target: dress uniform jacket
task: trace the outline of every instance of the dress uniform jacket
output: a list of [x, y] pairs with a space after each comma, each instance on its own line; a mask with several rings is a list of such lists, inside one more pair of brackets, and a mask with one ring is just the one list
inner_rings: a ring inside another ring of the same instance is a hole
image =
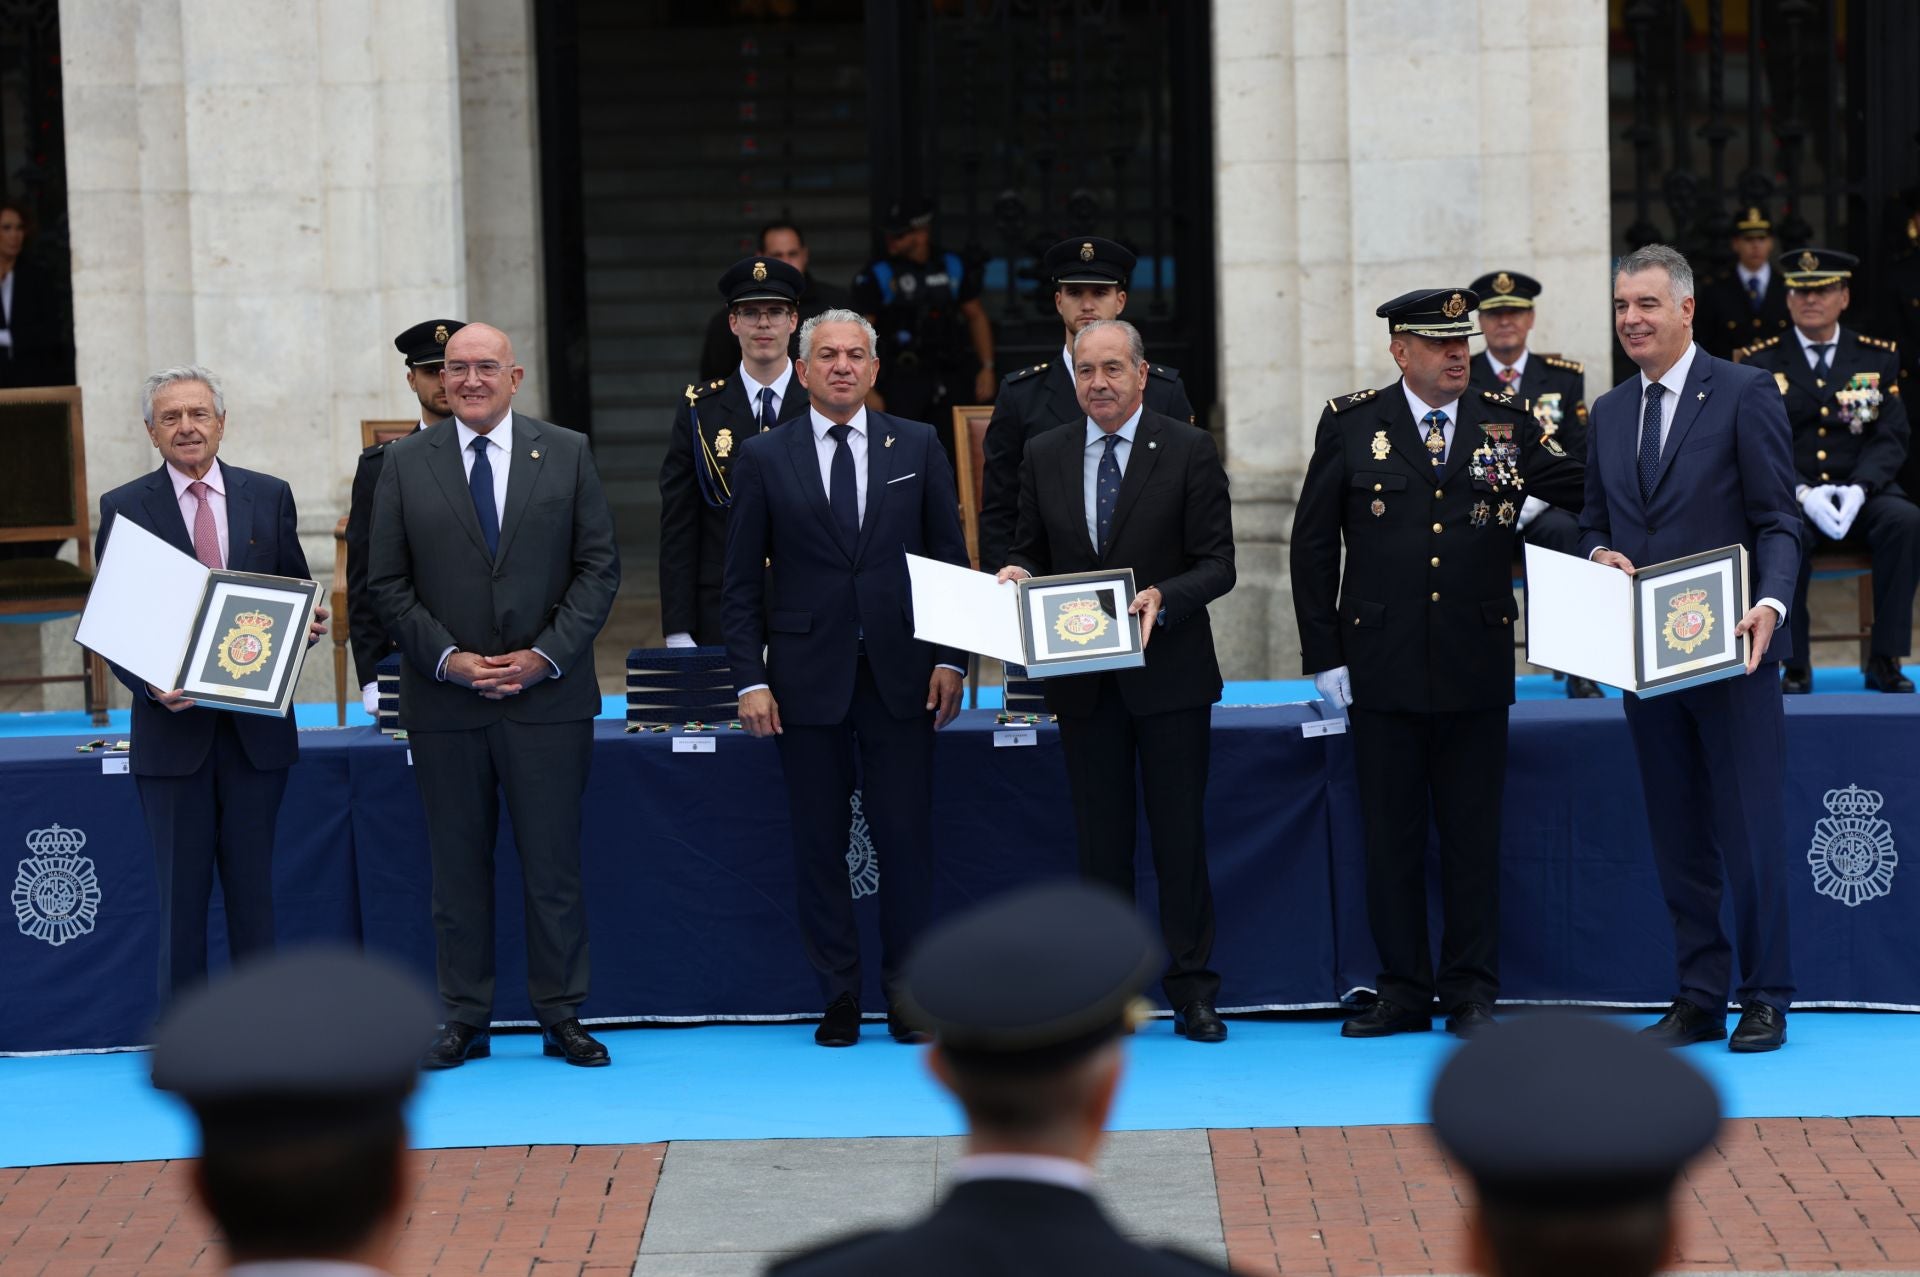
[[349, 636], [359, 685], [376, 682], [378, 662], [398, 648], [377, 615], [367, 586], [370, 556], [370, 541], [374, 500], [386, 448], [391, 440], [366, 447], [357, 464], [351, 490], [349, 513], [346, 530], [348, 618]]
[[1734, 350], [1773, 336], [1783, 335], [1790, 325], [1785, 286], [1781, 271], [1776, 267], [1769, 271], [1768, 282], [1757, 311], [1737, 271], [1732, 269], [1704, 283], [1697, 307], [1703, 313], [1695, 324], [1696, 340], [1710, 353], [1721, 358], [1730, 358]]
[[1843, 326], [1837, 330], [1829, 371], [1815, 372], [1796, 336], [1774, 337], [1737, 352], [1737, 361], [1772, 373], [1784, 397], [1783, 405], [1793, 432], [1794, 467], [1802, 484], [1857, 484], [1871, 496], [1895, 484], [1911, 445], [1911, 429], [1900, 392], [1898, 358], [1894, 343], [1861, 335]]
[[1500, 381], [1489, 356], [1482, 352], [1471, 360], [1469, 384], [1472, 389], [1511, 392], [1513, 397], [1530, 410], [1546, 434], [1556, 439], [1570, 457], [1585, 458], [1587, 417], [1584, 364], [1554, 355], [1530, 351], [1518, 386], [1508, 387]]

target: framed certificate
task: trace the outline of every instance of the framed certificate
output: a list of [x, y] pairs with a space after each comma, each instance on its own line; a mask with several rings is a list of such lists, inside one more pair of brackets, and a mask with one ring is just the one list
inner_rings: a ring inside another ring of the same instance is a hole
[[221, 570], [210, 572], [175, 686], [201, 705], [281, 716], [289, 709], [307, 648], [308, 628], [323, 588], [311, 581]]
[[1747, 550], [1736, 544], [1642, 569], [1633, 576], [1637, 690], [1642, 696], [1745, 672], [1749, 639], [1734, 630], [1749, 608]]
[[1029, 578], [1018, 583], [1018, 608], [1028, 677], [1037, 679], [1144, 665], [1140, 619], [1127, 611], [1136, 591], [1131, 569]]

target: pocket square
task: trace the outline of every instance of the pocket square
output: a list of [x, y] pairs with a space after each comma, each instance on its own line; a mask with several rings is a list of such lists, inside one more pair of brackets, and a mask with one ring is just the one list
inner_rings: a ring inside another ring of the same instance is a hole
[[889, 485], [905, 481], [905, 480], [917, 477], [917, 472], [914, 472], [904, 475], [888, 480]]

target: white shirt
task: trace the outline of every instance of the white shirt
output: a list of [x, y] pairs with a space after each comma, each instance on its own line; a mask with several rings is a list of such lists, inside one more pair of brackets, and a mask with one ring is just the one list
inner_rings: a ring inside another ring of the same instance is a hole
[[1071, 384], [1077, 387], [1077, 378], [1075, 374], [1073, 353], [1071, 343], [1063, 344], [1062, 353], [1062, 362], [1068, 374]]
[[[1659, 378], [1658, 383], [1666, 389], [1660, 398], [1661, 423], [1660, 444], [1663, 455], [1686, 381], [1699, 348], [1690, 342], [1680, 359]], [[1636, 418], [1636, 441], [1643, 427], [1647, 393], [1653, 382], [1642, 372], [1639, 378], [1640, 403]]]
[[493, 482], [493, 492], [497, 529], [503, 523], [508, 476], [512, 451], [513, 414], [510, 409], [505, 417], [486, 435], [480, 434], [454, 417], [464, 473], [470, 482], [476, 458], [471, 446], [475, 439], [485, 439], [488, 445], [487, 451]]
[[1743, 289], [1748, 289], [1750, 284], [1754, 286], [1750, 291], [1764, 295], [1767, 290], [1770, 279], [1770, 264], [1764, 264], [1756, 271], [1750, 271], [1742, 266], [1735, 267]]
[[1077, 1160], [1042, 1154], [998, 1153], [966, 1155], [956, 1161], [952, 1170], [953, 1182], [962, 1183], [983, 1180], [1009, 1180], [1042, 1183], [1089, 1193], [1094, 1191], [1096, 1177], [1092, 1168]]
[[1836, 323], [1834, 332], [1825, 343], [1814, 343], [1805, 333], [1796, 326], [1793, 331], [1801, 346], [1810, 368], [1817, 372], [1821, 370], [1822, 352], [1814, 348], [1818, 344], [1823, 344], [1827, 346], [1825, 354], [1829, 360], [1836, 354], [1839, 341], [1839, 328]]
[[[231, 562], [228, 550], [230, 541], [228, 525], [224, 475], [216, 458], [203, 479], [209, 490], [207, 498], [212, 511], [219, 544], [219, 560], [225, 566]], [[199, 546], [193, 540], [198, 512], [198, 499], [188, 488], [195, 481], [169, 464], [167, 468], [186, 527], [190, 543], [194, 543], [197, 553]]]
[[[1098, 553], [1100, 548], [1097, 507], [1099, 470], [1106, 451], [1104, 441], [1108, 433], [1090, 417], [1085, 422], [1086, 438], [1083, 459], [1083, 491], [1089, 540]], [[1133, 443], [1144, 408], [1143, 402], [1114, 433], [1121, 441], [1112, 450], [1123, 479]]]
[[747, 370], [743, 360], [739, 367], [739, 376], [746, 391], [750, 407], [757, 425], [760, 412], [760, 396], [762, 389], [773, 389], [772, 411], [775, 421], [779, 420], [783, 404], [793, 379], [794, 367], [789, 359], [780, 375], [771, 383], [765, 385], [755, 380]]
[[1443, 405], [1428, 405], [1411, 391], [1403, 379], [1401, 385], [1408, 405], [1413, 415], [1417, 430], [1423, 441], [1427, 430], [1424, 420], [1428, 413], [1436, 410], [1444, 414], [1443, 435], [1446, 447], [1442, 454], [1442, 464], [1450, 453], [1454, 438], [1458, 412], [1458, 398]]
[[1522, 352], [1518, 359], [1511, 365], [1504, 364], [1493, 355], [1491, 351], [1485, 352], [1484, 356], [1497, 379], [1502, 369], [1510, 367], [1515, 375], [1510, 383], [1502, 383], [1512, 388], [1517, 388], [1522, 378], [1531, 352], [1523, 348]]
[[[867, 503], [868, 463], [867, 416], [863, 405], [847, 424], [851, 428], [847, 436], [847, 445], [852, 455], [859, 521], [863, 523]], [[811, 407], [809, 413], [823, 488], [831, 503], [832, 485], [832, 465], [838, 446], [827, 430], [836, 424]]]

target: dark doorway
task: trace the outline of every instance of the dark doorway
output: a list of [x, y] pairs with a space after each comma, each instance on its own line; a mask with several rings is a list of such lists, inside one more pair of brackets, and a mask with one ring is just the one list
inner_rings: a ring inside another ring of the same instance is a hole
[[60, 44], [57, 0], [18, 0], [5, 6], [5, 22], [0, 24], [0, 198], [23, 212], [27, 234], [9, 292], [12, 313], [6, 315], [11, 347], [0, 360], [0, 386], [69, 385], [74, 379], [71, 302], [70, 238], [68, 225]]

